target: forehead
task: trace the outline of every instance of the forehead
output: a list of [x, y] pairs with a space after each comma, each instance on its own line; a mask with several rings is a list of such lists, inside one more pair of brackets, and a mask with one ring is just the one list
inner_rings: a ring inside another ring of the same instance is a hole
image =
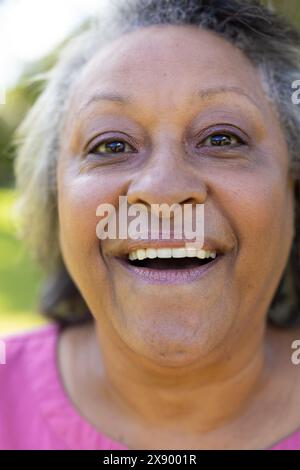
[[117, 91], [122, 94], [139, 98], [147, 98], [158, 105], [171, 104], [188, 97], [193, 100], [193, 92], [202, 88], [227, 87], [238, 87], [253, 97], [260, 105], [265, 96], [258, 72], [243, 53], [237, 48], [224, 39], [212, 32], [192, 26], [175, 26], [166, 25], [144, 28], [124, 35], [106, 45], [96, 54], [85, 68], [75, 89], [74, 96], [78, 105], [82, 105], [94, 91]]

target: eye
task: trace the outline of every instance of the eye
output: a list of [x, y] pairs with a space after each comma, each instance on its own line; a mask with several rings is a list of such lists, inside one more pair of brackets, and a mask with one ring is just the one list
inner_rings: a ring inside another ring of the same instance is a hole
[[92, 148], [89, 153], [96, 154], [111, 154], [128, 153], [134, 151], [133, 147], [129, 144], [126, 142], [122, 140], [110, 140], [108, 141], [104, 141], [99, 143]]
[[203, 141], [197, 146], [214, 146], [218, 147], [229, 146], [234, 146], [238, 145], [243, 144], [243, 140], [238, 137], [232, 134], [228, 133], [216, 133], [209, 136]]

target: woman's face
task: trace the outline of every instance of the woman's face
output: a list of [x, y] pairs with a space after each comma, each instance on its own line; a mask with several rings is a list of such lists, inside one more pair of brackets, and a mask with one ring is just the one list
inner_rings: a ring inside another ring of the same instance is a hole
[[[65, 263], [94, 316], [106, 342], [124, 347], [157, 363], [167, 365], [185, 365], [204, 358], [219, 358], [237, 346], [256, 341], [263, 329], [266, 313], [287, 261], [293, 236], [293, 187], [288, 172], [288, 156], [286, 143], [276, 114], [262, 86], [257, 70], [239, 50], [213, 33], [188, 26], [165, 26], [142, 29], [123, 36], [102, 48], [88, 64], [74, 87], [62, 136], [62, 147], [58, 168], [60, 240]], [[147, 245], [147, 241], [108, 239], [100, 241], [96, 233], [97, 222], [96, 209], [102, 203], [113, 204], [118, 211], [119, 196], [127, 196], [128, 204], [143, 203], [149, 208], [151, 204], [204, 204], [204, 234], [206, 242], [222, 256], [201, 275], [185, 276], [186, 268], [202, 261], [178, 260], [176, 282], [161, 272], [150, 277], [145, 270], [170, 268], [170, 261], [146, 262], [143, 270], [134, 270], [127, 259], [129, 251]]]

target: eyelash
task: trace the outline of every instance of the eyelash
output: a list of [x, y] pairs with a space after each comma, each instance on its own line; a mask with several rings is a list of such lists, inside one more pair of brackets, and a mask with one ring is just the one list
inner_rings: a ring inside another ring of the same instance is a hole
[[[239, 136], [233, 132], [225, 131], [216, 131], [204, 137], [200, 143], [196, 145], [197, 148], [202, 147], [211, 147], [215, 149], [217, 148], [221, 148], [226, 151], [226, 147], [234, 148], [238, 147], [242, 145], [246, 145], [246, 141]], [[218, 136], [226, 137], [228, 138], [232, 138], [236, 140], [236, 142], [231, 145], [226, 144], [224, 145], [212, 145], [214, 144], [209, 145], [205, 145], [205, 142], [210, 139], [211, 139]]]
[[[101, 155], [114, 155], [112, 154], [118, 155], [118, 152], [114, 153], [102, 152], [96, 152], [95, 150], [102, 145], [108, 144], [115, 143], [115, 142], [124, 144], [125, 146], [128, 145], [133, 149], [133, 146], [125, 140], [124, 139], [112, 138], [111, 139], [107, 139], [99, 142], [88, 151], [88, 153], [92, 154]], [[127, 152], [121, 152], [124, 153], [129, 153]]]
[[[221, 131], [216, 131], [206, 135], [202, 139], [196, 146], [196, 148], [206, 147], [210, 147], [214, 149], [214, 150], [222, 148], [223, 151], [229, 148], [235, 148], [246, 144], [245, 140], [240, 137], [233, 132], [229, 132], [228, 130], [219, 130]], [[116, 138], [110, 138], [99, 142], [87, 151], [88, 154], [99, 155], [118, 155], [118, 152], [114, 153], [104, 152], [96, 152], [96, 150], [99, 146], [118, 142], [131, 147], [133, 153], [138, 152], [134, 148], [132, 144], [121, 138], [120, 139]], [[203, 145], [207, 140], [217, 136], [223, 136], [232, 138], [236, 139], [236, 143], [232, 145]], [[121, 152], [121, 155], [123, 155], [131, 152]]]

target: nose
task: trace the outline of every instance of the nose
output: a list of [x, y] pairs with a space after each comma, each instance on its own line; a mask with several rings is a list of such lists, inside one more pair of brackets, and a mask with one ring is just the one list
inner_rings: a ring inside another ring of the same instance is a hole
[[207, 196], [207, 189], [203, 179], [191, 164], [183, 161], [181, 162], [176, 158], [168, 157], [165, 155], [159, 155], [142, 169], [132, 178], [127, 190], [128, 204], [142, 204], [149, 206], [152, 204], [204, 204]]

